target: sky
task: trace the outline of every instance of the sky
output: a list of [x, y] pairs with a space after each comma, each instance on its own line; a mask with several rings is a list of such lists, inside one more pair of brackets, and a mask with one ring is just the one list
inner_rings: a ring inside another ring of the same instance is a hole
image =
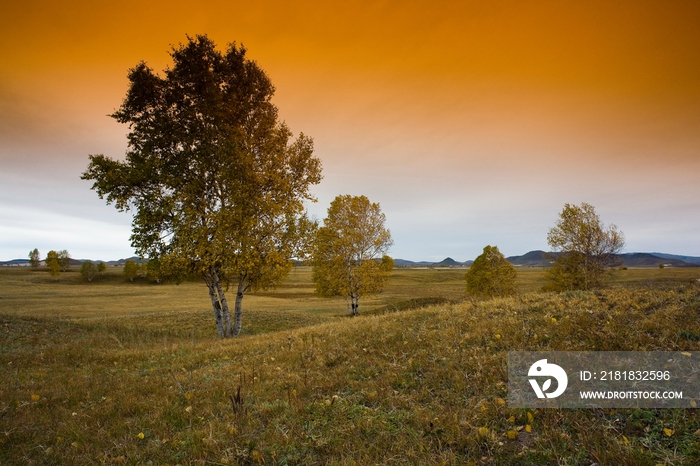
[[50, 249], [67, 249], [75, 259], [115, 260], [135, 255], [129, 243], [131, 216], [105, 204], [81, 177], [91, 153], [119, 159], [125, 155], [127, 127], [109, 117], [126, 96], [128, 70], [143, 60], [158, 71], [170, 65], [169, 49], [198, 34], [207, 34], [223, 50], [231, 41], [243, 45], [276, 86], [274, 101], [291, 131], [312, 136], [325, 179], [312, 190], [319, 201], [308, 208], [320, 220], [338, 194], [364, 195], [381, 205], [394, 240], [390, 256], [410, 260], [474, 259], [486, 245], [496, 245], [507, 256], [548, 248], [546, 237], [565, 204], [592, 203], [604, 224], [614, 223], [626, 236], [626, 252], [659, 252], [700, 257], [700, 1], [416, 1], [215, 1], [195, 3], [178, 0], [101, 2], [28, 0], [4, 5], [0, 25], [0, 261], [26, 257], [36, 247], [43, 258]]

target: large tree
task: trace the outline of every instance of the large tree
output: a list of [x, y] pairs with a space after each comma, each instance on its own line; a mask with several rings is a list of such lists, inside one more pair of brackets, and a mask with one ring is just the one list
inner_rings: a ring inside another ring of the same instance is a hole
[[483, 250], [482, 254], [477, 257], [465, 275], [468, 292], [477, 296], [486, 297], [501, 297], [511, 295], [516, 292], [516, 283], [517, 273], [515, 267], [509, 262], [506, 259], [496, 246], [487, 245]]
[[606, 273], [610, 268], [622, 264], [618, 253], [624, 248], [624, 234], [613, 224], [606, 227], [601, 221], [592, 205], [583, 203], [579, 206], [566, 203], [555, 226], [549, 230], [547, 238], [548, 244], [556, 254], [552, 255], [553, 265], [546, 276], [549, 282], [548, 288], [555, 290], [593, 289], [600, 286]]
[[[256, 63], [246, 58], [246, 49], [232, 43], [223, 54], [207, 36], [198, 36], [171, 50], [173, 65], [160, 76], [142, 62], [129, 72], [130, 87], [121, 107], [111, 116], [119, 122], [130, 125], [129, 146], [124, 162], [93, 154], [83, 179], [94, 180], [93, 190], [121, 210], [134, 210], [132, 244], [140, 255], [159, 261], [161, 275], [175, 278], [194, 274], [202, 278], [208, 287], [219, 335], [223, 337], [237, 335], [241, 330], [242, 300], [246, 290], [272, 285], [284, 277], [291, 267], [290, 258], [301, 255], [304, 238], [314, 226], [304, 214], [303, 201], [313, 200], [309, 188], [321, 180], [321, 162], [314, 157], [312, 140], [302, 134], [295, 139], [286, 125], [278, 119], [278, 111], [271, 101], [275, 89], [268, 77]], [[236, 292], [234, 319], [232, 324], [225, 291], [230, 284]]]
[[346, 296], [350, 315], [358, 315], [359, 301], [362, 296], [379, 292], [385, 284], [394, 265], [393, 259], [385, 255], [389, 248], [393, 244], [389, 230], [385, 228], [385, 216], [382, 212], [378, 203], [371, 203], [367, 197], [345, 195], [336, 197], [332, 202], [323, 226], [317, 231], [312, 260], [313, 268], [312, 276], [317, 294], [324, 296]]

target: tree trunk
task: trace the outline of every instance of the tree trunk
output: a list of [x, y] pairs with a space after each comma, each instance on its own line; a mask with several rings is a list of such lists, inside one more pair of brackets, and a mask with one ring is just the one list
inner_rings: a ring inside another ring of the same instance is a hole
[[225, 332], [223, 324], [221, 306], [218, 298], [217, 293], [216, 287], [212, 279], [204, 279], [208, 287], [209, 291], [210, 298], [212, 302], [217, 329], [218, 336], [221, 338], [225, 338]]
[[224, 330], [224, 336], [227, 337], [233, 336], [232, 335], [231, 319], [225, 292], [217, 275], [216, 287], [221, 305], [222, 323]]
[[350, 299], [351, 303], [351, 316], [355, 317], [356, 316], [358, 315], [359, 311], [359, 296], [352, 294], [351, 295]]
[[242, 302], [245, 291], [247, 287], [246, 282], [246, 276], [241, 274], [239, 281], [236, 297], [234, 311], [234, 321], [232, 333], [233, 336], [238, 336], [241, 330], [242, 326]]
[[212, 267], [209, 271], [203, 278], [208, 287], [214, 313], [217, 329], [218, 336], [221, 338], [231, 337], [232, 333], [230, 315], [224, 289], [216, 267]]

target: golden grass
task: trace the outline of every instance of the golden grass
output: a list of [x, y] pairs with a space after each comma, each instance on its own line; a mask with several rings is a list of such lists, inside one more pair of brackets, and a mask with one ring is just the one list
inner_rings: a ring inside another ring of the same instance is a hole
[[[116, 274], [103, 280], [99, 293], [87, 292], [94, 286], [65, 275], [56, 284], [38, 272], [0, 271], [0, 464], [502, 464], [699, 464], [700, 416], [695, 410], [513, 410], [505, 405], [507, 378], [507, 350], [700, 350], [700, 287], [688, 270], [671, 284], [659, 285], [657, 270], [645, 276], [653, 286], [616, 287], [599, 292], [549, 293], [527, 292], [513, 298], [447, 303], [420, 309], [391, 312], [412, 299], [459, 300], [463, 271], [398, 271], [387, 290], [366, 307], [381, 314], [346, 319], [343, 300], [314, 300], [302, 268], [274, 293], [259, 293], [244, 300], [246, 337], [217, 341], [203, 285], [196, 283], [163, 286], [125, 282]], [[102, 299], [107, 310], [95, 312], [94, 305]], [[111, 314], [109, 302], [115, 300], [119, 310]], [[510, 440], [507, 432], [520, 432]]]

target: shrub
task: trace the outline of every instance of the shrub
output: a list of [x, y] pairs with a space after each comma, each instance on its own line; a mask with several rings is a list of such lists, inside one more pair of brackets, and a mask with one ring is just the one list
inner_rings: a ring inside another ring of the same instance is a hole
[[123, 275], [131, 281], [138, 276], [140, 272], [140, 268], [138, 264], [133, 260], [130, 259], [126, 261], [123, 272]]
[[497, 247], [488, 245], [484, 249], [482, 254], [478, 256], [468, 271], [465, 276], [467, 284], [467, 292], [482, 297], [500, 297], [514, 294], [516, 290], [516, 279], [517, 273], [515, 267], [507, 261]]

